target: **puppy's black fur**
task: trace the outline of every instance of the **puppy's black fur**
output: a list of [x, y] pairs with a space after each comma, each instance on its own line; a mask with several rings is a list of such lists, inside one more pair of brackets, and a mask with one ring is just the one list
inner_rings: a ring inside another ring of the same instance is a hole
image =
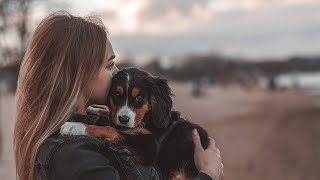
[[[166, 80], [158, 77], [154, 77], [145, 72], [135, 68], [130, 68], [119, 71], [114, 77], [108, 99], [109, 105], [110, 107], [112, 101], [113, 111], [122, 106], [125, 100], [129, 107], [135, 109], [141, 113], [140, 109], [147, 104], [150, 110], [146, 111], [143, 111], [143, 117], [137, 126], [148, 130], [152, 134], [143, 134], [139, 133], [135, 135], [126, 134], [122, 132], [123, 139], [121, 142], [140, 154], [146, 162], [143, 163], [155, 163], [161, 170], [166, 179], [170, 177], [173, 172], [183, 169], [187, 176], [191, 178], [197, 175], [198, 172], [194, 163], [194, 145], [192, 139], [192, 130], [196, 128], [200, 136], [203, 148], [206, 149], [209, 141], [207, 132], [203, 128], [196, 124], [186, 120], [180, 117], [180, 112], [172, 110], [171, 90]], [[143, 99], [143, 101], [137, 101], [132, 98], [124, 97], [130, 95], [134, 87], [135, 88], [139, 89], [139, 94]], [[127, 86], [127, 92], [120, 96], [116, 89], [120, 86]], [[125, 127], [116, 125], [114, 126], [121, 131]], [[114, 122], [116, 117], [112, 117]]]

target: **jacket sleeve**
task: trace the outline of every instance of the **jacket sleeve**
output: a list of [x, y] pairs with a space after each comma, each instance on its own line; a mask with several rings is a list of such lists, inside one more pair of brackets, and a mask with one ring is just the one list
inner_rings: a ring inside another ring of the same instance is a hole
[[111, 164], [105, 153], [100, 150], [102, 149], [97, 147], [98, 145], [93, 142], [80, 140], [73, 141], [64, 143], [55, 151], [50, 160], [49, 165], [48, 179], [51, 180], [105, 180], [109, 179], [112, 180], [116, 180], [120, 179], [118, 172]]

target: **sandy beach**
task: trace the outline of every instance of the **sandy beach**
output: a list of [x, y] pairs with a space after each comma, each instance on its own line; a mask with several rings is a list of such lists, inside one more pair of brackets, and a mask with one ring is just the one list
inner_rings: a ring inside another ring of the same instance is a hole
[[176, 106], [185, 116], [202, 125], [209, 131], [210, 135], [216, 139], [216, 144], [220, 148], [225, 168], [225, 180], [272, 180], [276, 179], [287, 180], [293, 180], [306, 179], [311, 180], [319, 179], [320, 175], [318, 168], [320, 161], [320, 146], [319, 142], [320, 134], [320, 101], [319, 97], [306, 95], [306, 93], [293, 91], [271, 92], [264, 90], [257, 90], [245, 91], [238, 88], [232, 88], [224, 89], [218, 88], [209, 90], [204, 97], [197, 99], [191, 99], [187, 100], [184, 89], [190, 89], [189, 85], [180, 85], [174, 86], [174, 91], [179, 92], [175, 98]]
[[15, 168], [13, 150], [13, 137], [14, 121], [15, 109], [14, 94], [2, 93], [0, 95], [0, 137], [1, 141], [0, 150], [1, 154], [0, 155], [0, 179], [3, 180], [15, 180]]
[[[205, 94], [199, 98], [193, 98], [190, 96], [191, 88], [191, 84], [170, 83], [175, 95], [174, 100], [174, 108], [182, 113], [183, 116], [190, 120], [198, 123], [207, 129], [210, 135], [216, 139], [216, 144], [220, 148], [225, 168], [225, 180], [272, 180], [276, 179], [287, 180], [291, 180], [306, 179], [311, 180], [320, 178], [320, 171], [318, 171], [318, 165], [320, 162], [320, 146], [319, 142], [320, 134], [320, 98], [316, 96], [311, 96], [301, 92], [292, 91], [270, 92], [266, 90], [256, 89], [246, 91], [238, 87], [222, 88], [211, 88], [205, 91]], [[1, 116], [0, 127], [1, 137], [0, 180], [11, 180], [15, 179], [15, 169], [13, 161], [12, 143], [14, 108], [14, 94], [1, 94], [0, 99], [0, 110]]]

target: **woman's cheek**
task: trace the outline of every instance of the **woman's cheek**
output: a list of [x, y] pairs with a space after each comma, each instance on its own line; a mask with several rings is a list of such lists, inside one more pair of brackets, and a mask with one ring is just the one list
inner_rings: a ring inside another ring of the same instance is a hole
[[111, 70], [107, 70], [105, 78], [105, 89], [106, 97], [108, 94], [111, 86], [112, 80], [112, 71]]

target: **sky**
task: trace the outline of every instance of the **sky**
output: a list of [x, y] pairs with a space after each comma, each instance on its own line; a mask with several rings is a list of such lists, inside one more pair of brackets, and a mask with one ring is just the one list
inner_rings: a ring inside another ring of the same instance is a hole
[[[320, 0], [314, 0], [107, 0], [89, 0], [65, 1], [57, 0], [54, 5], [50, 5], [49, 11], [64, 9], [81, 16], [93, 14], [102, 18], [109, 31], [110, 39], [116, 53], [121, 56], [131, 56], [144, 58], [151, 56], [162, 56], [167, 57], [198, 53], [217, 53], [229, 56], [239, 56], [255, 60], [269, 58], [289, 57], [295, 55], [318, 55], [320, 48]], [[34, 17], [41, 19], [46, 13], [36, 13]]]

